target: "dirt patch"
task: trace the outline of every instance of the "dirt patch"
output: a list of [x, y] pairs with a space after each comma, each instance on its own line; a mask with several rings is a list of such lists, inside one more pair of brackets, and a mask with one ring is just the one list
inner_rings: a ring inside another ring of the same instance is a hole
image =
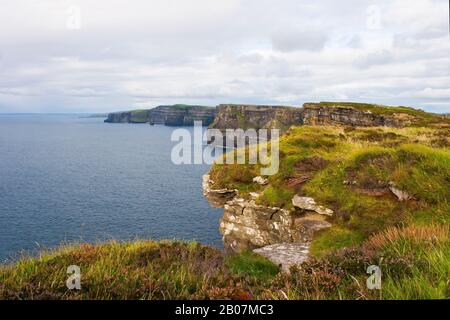
[[[347, 168], [346, 178], [343, 182], [344, 184], [349, 186], [354, 192], [365, 195], [376, 197], [383, 197], [391, 195], [389, 188], [389, 181], [385, 181], [371, 172], [375, 168], [385, 171], [384, 170], [392, 171], [393, 169], [391, 156], [383, 155], [385, 156], [375, 157], [370, 159], [366, 159], [364, 162], [359, 164], [359, 168]], [[368, 168], [372, 168], [372, 170], [368, 170]]]
[[[439, 122], [437, 123], [431, 124], [431, 126], [439, 128], [448, 128], [450, 127], [450, 123], [443, 122]], [[450, 117], [446, 116], [449, 118], [450, 120]]]
[[315, 173], [316, 172], [326, 167], [329, 161], [317, 156], [312, 156], [314, 157], [309, 157], [299, 160], [294, 166], [297, 172], [285, 178], [286, 185], [291, 188], [297, 188], [306, 182], [312, 179]]
[[355, 191], [360, 194], [376, 197], [380, 197], [390, 195], [390, 190], [387, 188], [375, 188], [369, 189], [359, 188], [355, 188]]
[[305, 174], [301, 175], [295, 176], [290, 176], [286, 178], [286, 185], [291, 188], [295, 188], [302, 185], [303, 184], [308, 181], [312, 178], [313, 174]]
[[300, 171], [305, 173], [318, 171], [326, 167], [329, 162], [326, 160], [322, 158], [317, 156], [312, 156], [314, 157], [309, 157], [299, 160], [294, 166], [296, 169]]
[[381, 196], [389, 194], [389, 186], [388, 182], [378, 180], [375, 176], [367, 175], [359, 175], [353, 171], [347, 175], [347, 180], [342, 183], [350, 186], [354, 190], [359, 193], [367, 195], [376, 196]]
[[387, 140], [394, 140], [398, 139], [403, 138], [402, 136], [395, 134], [397, 133], [389, 132], [371, 131], [361, 136], [362, 140], [366, 140], [372, 142], [379, 142]]
[[393, 169], [393, 158], [389, 155], [390, 156], [386, 155], [385, 156], [377, 157], [370, 159], [367, 163], [369, 164], [367, 165], [372, 165], [379, 168], [389, 168]]
[[449, 148], [450, 146], [450, 139], [448, 138], [438, 138], [440, 139], [435, 139], [431, 141], [431, 145], [434, 147], [445, 148]]

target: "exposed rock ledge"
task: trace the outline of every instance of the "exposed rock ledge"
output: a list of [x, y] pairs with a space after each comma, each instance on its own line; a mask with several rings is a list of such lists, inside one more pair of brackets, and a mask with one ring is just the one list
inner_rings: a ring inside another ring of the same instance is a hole
[[220, 189], [213, 189], [212, 186], [213, 182], [208, 174], [204, 174], [202, 183], [203, 195], [207, 198], [208, 202], [214, 207], [219, 208], [223, 208], [226, 202], [233, 199], [238, 194], [238, 190]]
[[223, 236], [225, 249], [237, 252], [244, 250], [253, 250], [265, 256], [277, 264], [281, 264], [285, 272], [292, 264], [301, 263], [307, 259], [310, 244], [314, 235], [317, 231], [331, 226], [324, 215], [310, 210], [288, 210], [276, 207], [270, 207], [259, 205], [253, 200], [247, 200], [239, 197], [237, 190], [220, 189], [218, 190], [211, 187], [213, 182], [208, 174], [203, 176], [203, 191], [205, 196], [214, 207], [224, 207], [224, 213], [220, 223], [220, 231]]
[[282, 242], [293, 242], [296, 235], [295, 231], [292, 227], [291, 211], [285, 210], [280, 208], [257, 205], [254, 200], [250, 201], [237, 197], [224, 204], [224, 213], [220, 225], [220, 230], [223, 236], [224, 244], [226, 248], [237, 252], [247, 249], [252, 249]]
[[294, 206], [304, 210], [308, 210], [317, 212], [318, 214], [332, 216], [330, 215], [334, 215], [332, 210], [316, 204], [315, 200], [313, 198], [307, 197], [301, 197], [297, 195], [296, 194], [292, 200], [292, 203]]
[[306, 261], [307, 261], [309, 253], [309, 244], [295, 243], [281, 243], [279, 244], [271, 245], [261, 248], [253, 250], [257, 253], [260, 254], [273, 262], [278, 265], [281, 265], [282, 271], [289, 272], [289, 268], [293, 265], [299, 265]]

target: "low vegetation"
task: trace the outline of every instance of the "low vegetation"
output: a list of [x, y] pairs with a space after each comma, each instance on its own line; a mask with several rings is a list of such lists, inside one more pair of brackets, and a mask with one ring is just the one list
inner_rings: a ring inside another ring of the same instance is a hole
[[[260, 256], [247, 252], [232, 256], [224, 256], [221, 251], [193, 242], [163, 241], [139, 241], [127, 243], [114, 242], [96, 245], [84, 244], [41, 253], [37, 258], [23, 258], [15, 263], [0, 268], [0, 299], [245, 299], [449, 299], [450, 274], [449, 225], [432, 225], [401, 228], [394, 227], [371, 237], [360, 245], [352, 248], [341, 249], [309, 261], [300, 268], [292, 266], [290, 274], [280, 273], [278, 267]], [[366, 285], [367, 275], [366, 270], [369, 265], [378, 265], [383, 269], [382, 290], [369, 290]], [[79, 265], [81, 273], [81, 290], [70, 290], [66, 287], [67, 269], [71, 265]]]
[[[66, 246], [54, 251], [42, 252], [38, 258], [26, 257], [11, 265], [0, 267], [0, 299], [207, 299], [212, 298], [249, 299], [259, 294], [268, 279], [278, 272], [278, 267], [254, 254], [246, 253], [236, 257], [225, 258], [220, 251], [194, 242], [160, 241], [136, 241], [125, 243], [113, 242], [95, 245], [85, 244], [77, 246]], [[80, 266], [82, 290], [68, 290], [66, 283], [69, 276], [66, 269], [72, 265]]]
[[[431, 226], [412, 226], [405, 228], [392, 227], [370, 238], [359, 246], [337, 250], [319, 259], [314, 257], [300, 268], [292, 268], [290, 274], [280, 274], [274, 281], [273, 297], [278, 298], [288, 297], [292, 299], [450, 299], [450, 260], [449, 225], [433, 225]], [[381, 290], [369, 290], [366, 284], [367, 276], [366, 269], [372, 265], [378, 265], [382, 271], [382, 285]]]

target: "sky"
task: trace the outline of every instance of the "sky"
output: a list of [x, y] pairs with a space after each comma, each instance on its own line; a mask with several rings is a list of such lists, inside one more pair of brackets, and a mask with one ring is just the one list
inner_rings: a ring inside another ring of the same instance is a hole
[[17, 112], [73, 112], [92, 113], [154, 107], [163, 104], [183, 103], [213, 106], [222, 103], [274, 104], [299, 106], [309, 101], [351, 101], [411, 106], [438, 113], [450, 112], [450, 45], [448, 0], [323, 0], [313, 1], [289, 0], [0, 0], [0, 113]]

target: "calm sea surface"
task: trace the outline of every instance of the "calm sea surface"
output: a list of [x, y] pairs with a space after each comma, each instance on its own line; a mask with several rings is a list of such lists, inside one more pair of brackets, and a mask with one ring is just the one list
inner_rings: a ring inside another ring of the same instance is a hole
[[210, 167], [206, 165], [173, 165], [169, 155], [175, 143], [170, 141], [170, 136], [174, 128], [169, 127], [131, 124], [104, 124], [102, 118], [82, 118], [78, 115], [0, 115], [0, 260], [16, 258], [21, 251], [35, 252], [39, 247], [50, 248], [66, 242], [94, 242], [112, 239], [131, 240], [138, 238], [195, 239], [206, 244], [221, 246], [221, 239], [218, 229], [222, 209], [212, 209], [202, 195], [201, 177]]

